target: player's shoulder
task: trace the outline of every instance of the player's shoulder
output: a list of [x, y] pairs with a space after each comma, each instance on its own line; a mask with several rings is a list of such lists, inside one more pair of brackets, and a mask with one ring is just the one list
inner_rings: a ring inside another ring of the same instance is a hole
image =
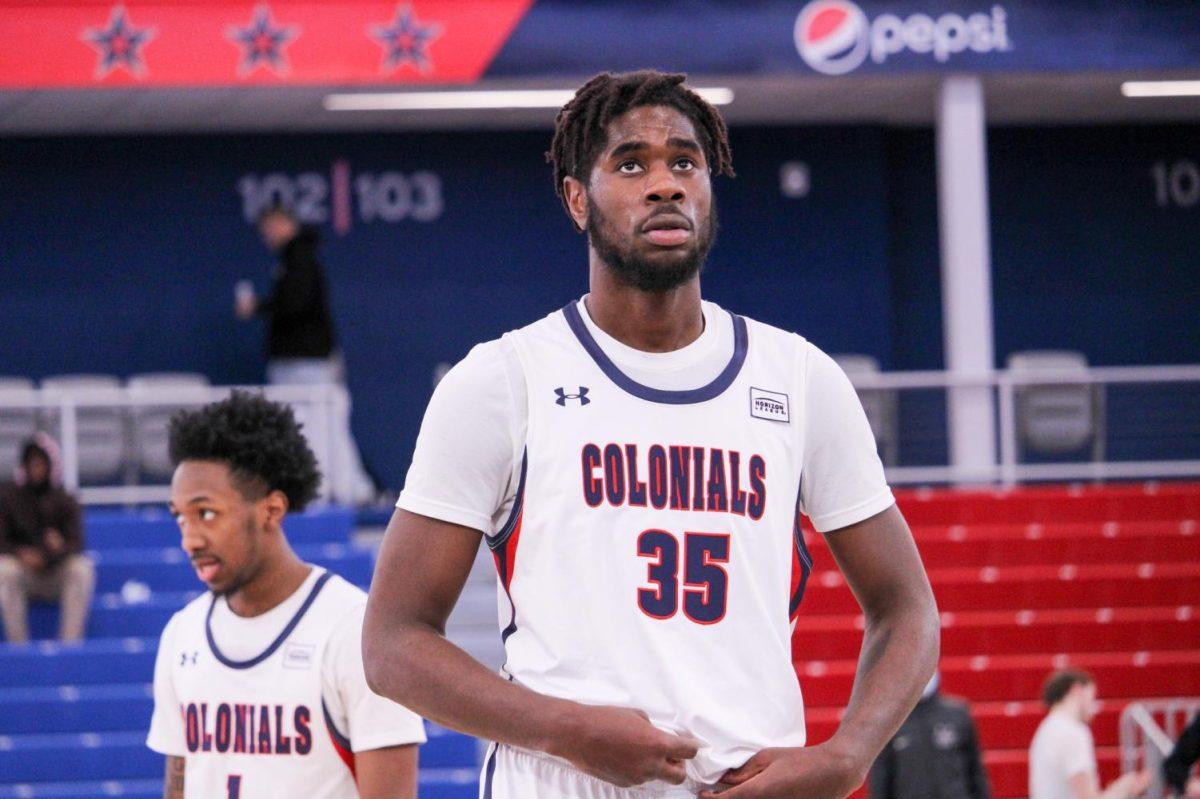
[[715, 303], [706, 300], [705, 305], [717, 314], [726, 313], [741, 319], [745, 322], [750, 340], [759, 343], [767, 342], [794, 349], [801, 352], [811, 346], [807, 339], [799, 333], [723, 308]]
[[557, 309], [530, 323], [507, 333], [501, 338], [502, 342], [515, 349], [523, 343], [570, 343], [576, 341], [567, 312], [578, 304], [574, 301], [563, 308]]
[[161, 639], [166, 640], [176, 635], [178, 630], [185, 628], [203, 625], [214, 596], [209, 591], [204, 591], [193, 598], [182, 607], [171, 615], [161, 634]]
[[705, 314], [710, 318], [725, 313], [744, 321], [747, 333], [748, 345], [751, 353], [756, 355], [760, 362], [765, 362], [770, 369], [794, 374], [802, 381], [807, 374], [809, 362], [815, 352], [819, 353], [818, 349], [801, 334], [784, 328], [724, 309], [714, 303], [706, 301], [706, 307], [713, 312]]
[[364, 607], [367, 601], [367, 593], [361, 588], [353, 584], [334, 572], [326, 571], [325, 583], [322, 587], [319, 597], [321, 603], [335, 615], [339, 613], [346, 614], [354, 610]]

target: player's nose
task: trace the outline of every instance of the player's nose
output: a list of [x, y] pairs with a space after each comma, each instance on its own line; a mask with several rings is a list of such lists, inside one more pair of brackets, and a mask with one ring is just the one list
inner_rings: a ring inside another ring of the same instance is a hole
[[190, 525], [186, 520], [180, 524], [181, 542], [181, 548], [190, 555], [194, 555], [197, 552], [203, 549], [207, 542], [197, 527]]
[[686, 195], [683, 183], [677, 173], [664, 163], [651, 167], [645, 187], [644, 199], [649, 204], [654, 204], [666, 202], [679, 203], [685, 199]]

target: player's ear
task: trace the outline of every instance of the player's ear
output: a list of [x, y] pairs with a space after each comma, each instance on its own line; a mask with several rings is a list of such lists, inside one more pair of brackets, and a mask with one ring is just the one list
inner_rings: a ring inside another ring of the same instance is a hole
[[585, 230], [588, 213], [588, 198], [585, 184], [572, 176], [566, 176], [563, 181], [563, 190], [564, 202], [576, 226], [577, 230], [581, 231]]
[[260, 504], [265, 517], [266, 526], [270, 528], [281, 528], [289, 506], [287, 495], [277, 489], [268, 493], [263, 499]]

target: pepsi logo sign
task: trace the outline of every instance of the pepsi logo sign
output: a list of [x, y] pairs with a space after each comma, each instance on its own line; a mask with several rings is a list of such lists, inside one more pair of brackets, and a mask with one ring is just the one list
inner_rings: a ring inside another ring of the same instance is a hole
[[857, 68], [866, 58], [869, 47], [869, 25], [867, 17], [857, 5], [847, 0], [816, 0], [802, 8], [795, 25], [794, 36], [797, 49], [802, 59], [815, 70], [830, 75], [845, 74]]
[[799, 56], [815, 71], [828, 75], [843, 75], [856, 69], [868, 59], [879, 65], [901, 53], [932, 57], [938, 63], [945, 63], [957, 54], [1007, 52], [1013, 49], [1008, 34], [1008, 14], [1003, 6], [995, 5], [987, 12], [977, 12], [965, 16], [951, 12], [935, 16], [919, 12], [903, 17], [888, 12], [869, 18], [858, 5], [850, 0], [814, 0], [802, 8], [795, 23], [794, 40]]

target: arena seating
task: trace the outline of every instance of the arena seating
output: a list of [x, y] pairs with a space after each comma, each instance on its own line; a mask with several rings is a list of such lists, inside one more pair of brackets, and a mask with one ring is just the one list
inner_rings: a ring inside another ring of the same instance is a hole
[[[1102, 779], [1106, 782], [1119, 773], [1117, 729], [1120, 710], [1131, 699], [1200, 694], [1200, 631], [1197, 586], [1200, 575], [1200, 485], [1183, 483], [1111, 485], [1037, 487], [1006, 491], [909, 491], [897, 493], [927, 567], [942, 616], [943, 691], [970, 700], [996, 798], [1027, 795], [1027, 746], [1045, 711], [1038, 700], [1041, 683], [1050, 670], [1070, 664], [1094, 673], [1105, 706], [1093, 725]], [[797, 669], [806, 697], [810, 742], [817, 743], [832, 736], [852, 683], [862, 621], [823, 538], [807, 535], [815, 564], [792, 643]]]
[[[178, 544], [178, 528], [163, 509], [140, 512], [90, 510], [86, 522], [88, 545], [97, 564], [97, 597], [89, 627], [89, 641], [69, 647], [44, 639], [23, 648], [0, 643], [0, 797], [161, 797], [163, 758], [145, 747], [145, 736], [153, 706], [151, 684], [158, 636], [168, 617], [201, 589]], [[356, 522], [354, 511], [326, 509], [289, 517], [286, 530], [300, 557], [328, 568], [365, 587], [370, 582], [373, 553], [350, 543]], [[421, 796], [436, 799], [473, 799], [477, 793], [479, 750], [475, 739], [428, 724], [429, 742], [421, 749]], [[47, 639], [57, 626], [57, 610], [43, 605], [31, 608], [31, 627], [38, 638]]]
[[[1044, 712], [1037, 698], [1042, 679], [1055, 667], [1074, 664], [1095, 673], [1106, 706], [1093, 725], [1103, 777], [1110, 780], [1118, 770], [1117, 721], [1122, 705], [1134, 698], [1200, 693], [1200, 625], [1196, 625], [1200, 484], [1141, 484], [1104, 487], [1027, 488], [1009, 492], [907, 491], [899, 495], [931, 577], [942, 615], [944, 691], [970, 700], [997, 798], [1025, 796], [1027, 745]], [[88, 541], [98, 565], [98, 594], [87, 643], [71, 647], [44, 640], [27, 647], [0, 646], [0, 797], [161, 796], [162, 758], [143, 747], [152, 704], [150, 687], [157, 636], [167, 618], [200, 588], [177, 546], [177, 529], [164, 511], [89, 511]], [[815, 564], [792, 646], [806, 701], [810, 741], [817, 743], [832, 735], [851, 688], [863, 623], [822, 537], [808, 535]], [[350, 543], [356, 520], [350, 511], [325, 510], [289, 518], [287, 531], [301, 555], [365, 586], [371, 578], [372, 553]], [[473, 739], [430, 725], [430, 741], [422, 750], [421, 796], [436, 799], [475, 797], [479, 748]], [[451, 633], [494, 643], [494, 598], [484, 566], [463, 597], [465, 625], [451, 626]], [[54, 630], [54, 609], [34, 607], [33, 629], [44, 638]]]

